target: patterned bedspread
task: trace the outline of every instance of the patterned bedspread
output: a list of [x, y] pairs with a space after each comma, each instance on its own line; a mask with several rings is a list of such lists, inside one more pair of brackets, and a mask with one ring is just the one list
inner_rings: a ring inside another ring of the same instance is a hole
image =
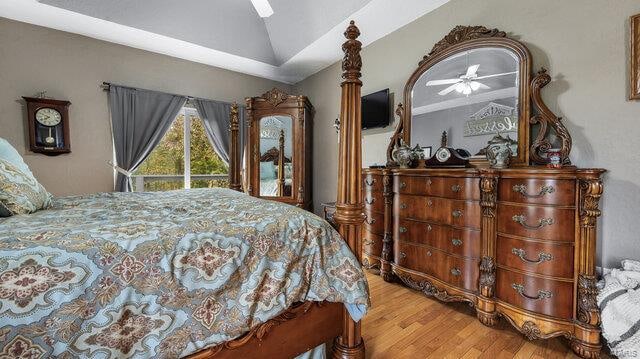
[[366, 280], [354, 256], [336, 231], [322, 219], [301, 209], [271, 201], [261, 200], [227, 189], [196, 189], [157, 193], [106, 193], [56, 199], [52, 209], [31, 214], [0, 219], [0, 358], [59, 356], [64, 357], [120, 358], [125, 357], [179, 357], [242, 335], [252, 327], [272, 318], [296, 302], [308, 300], [350, 303], [366, 308], [369, 304]]

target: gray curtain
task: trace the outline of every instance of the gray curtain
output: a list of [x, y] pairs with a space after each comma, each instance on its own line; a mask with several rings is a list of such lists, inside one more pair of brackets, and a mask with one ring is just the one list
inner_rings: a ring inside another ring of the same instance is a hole
[[[194, 99], [193, 104], [200, 115], [203, 121], [205, 132], [212, 146], [221, 159], [228, 165], [229, 159], [230, 134], [229, 129], [231, 104], [230, 103], [201, 99]], [[244, 119], [244, 107], [238, 105], [240, 125], [240, 159], [243, 155], [244, 145], [244, 130], [245, 126]]]
[[132, 191], [131, 179], [127, 174], [135, 171], [143, 162], [162, 139], [188, 98], [176, 95], [110, 85], [109, 103], [111, 114], [115, 154], [117, 163], [115, 167], [118, 171], [115, 189], [121, 192], [128, 192]]

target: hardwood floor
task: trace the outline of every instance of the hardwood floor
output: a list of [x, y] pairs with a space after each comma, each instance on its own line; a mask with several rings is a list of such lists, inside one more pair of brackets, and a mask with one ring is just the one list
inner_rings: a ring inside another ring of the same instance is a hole
[[[418, 292], [397, 284], [386, 283], [378, 275], [367, 273], [371, 291], [372, 309], [364, 318], [362, 335], [365, 341], [367, 358], [488, 358], [492, 359], [513, 358], [547, 359], [552, 358], [577, 358], [570, 349], [566, 340], [559, 338], [543, 341], [529, 341], [503, 321], [494, 328], [485, 327], [476, 319], [475, 311], [466, 304], [460, 303], [445, 303], [429, 298]], [[603, 358], [608, 358], [603, 352]]]

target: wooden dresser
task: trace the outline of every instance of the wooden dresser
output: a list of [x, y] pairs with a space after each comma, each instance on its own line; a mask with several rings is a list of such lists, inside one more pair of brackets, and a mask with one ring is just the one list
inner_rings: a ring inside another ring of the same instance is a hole
[[595, 299], [596, 288], [595, 267], [596, 219], [600, 214], [598, 203], [603, 187], [600, 177], [604, 170], [595, 169], [524, 167], [513, 169], [393, 169], [384, 171], [393, 183], [393, 202], [390, 206], [393, 238], [387, 250], [392, 252], [391, 261], [381, 258], [381, 274], [388, 280], [397, 279], [412, 288], [444, 301], [464, 301], [477, 308], [478, 317], [484, 324], [495, 325], [499, 316], [505, 318], [531, 340], [561, 335], [570, 338], [575, 351], [587, 358], [600, 349], [580, 351], [592, 343], [599, 343], [599, 314]]
[[365, 222], [363, 228], [362, 253], [362, 263], [365, 268], [376, 271], [380, 269], [380, 264], [382, 253], [383, 243], [385, 232], [385, 222], [384, 218], [385, 210], [385, 199], [383, 191], [384, 187], [383, 180], [383, 170], [364, 168], [362, 171], [363, 184], [362, 188], [363, 192], [363, 200], [365, 211]]

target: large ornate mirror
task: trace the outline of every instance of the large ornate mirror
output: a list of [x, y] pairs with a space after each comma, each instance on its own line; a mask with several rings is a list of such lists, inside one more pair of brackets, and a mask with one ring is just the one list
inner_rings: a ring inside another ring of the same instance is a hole
[[259, 174], [260, 184], [260, 196], [265, 197], [288, 197], [292, 196], [292, 140], [293, 136], [292, 127], [292, 123], [293, 119], [287, 115], [271, 115], [260, 118], [259, 123], [260, 142], [259, 146], [260, 154]]

